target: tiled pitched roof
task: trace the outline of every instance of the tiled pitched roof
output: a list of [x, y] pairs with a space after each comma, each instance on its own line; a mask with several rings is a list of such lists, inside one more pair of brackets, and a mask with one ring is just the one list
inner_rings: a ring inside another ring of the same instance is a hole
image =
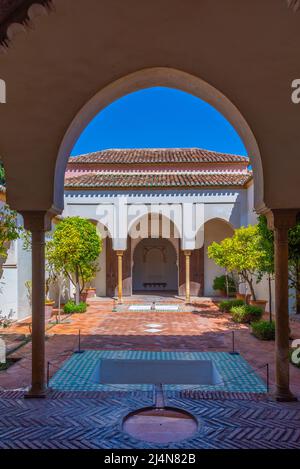
[[237, 163], [241, 162], [245, 163], [250, 162], [248, 158], [242, 156], [215, 152], [198, 148], [165, 148], [159, 149], [153, 148], [145, 149], [110, 149], [69, 158], [69, 163], [87, 163], [124, 164], [175, 163]]
[[133, 173], [109, 173], [105, 172], [99, 173], [90, 173], [74, 177], [70, 177], [65, 180], [65, 189], [110, 189], [121, 188], [125, 189], [136, 188], [172, 188], [189, 187], [236, 186], [243, 186], [252, 179], [252, 172], [246, 172], [187, 172]]

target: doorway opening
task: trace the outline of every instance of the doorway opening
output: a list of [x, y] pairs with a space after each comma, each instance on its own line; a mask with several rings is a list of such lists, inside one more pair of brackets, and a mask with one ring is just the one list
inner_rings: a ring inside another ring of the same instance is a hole
[[133, 258], [133, 267], [132, 271], [133, 277], [133, 293], [159, 293], [164, 292], [170, 294], [178, 294], [178, 275], [177, 254], [172, 242], [164, 238], [145, 238], [139, 242], [134, 251]]

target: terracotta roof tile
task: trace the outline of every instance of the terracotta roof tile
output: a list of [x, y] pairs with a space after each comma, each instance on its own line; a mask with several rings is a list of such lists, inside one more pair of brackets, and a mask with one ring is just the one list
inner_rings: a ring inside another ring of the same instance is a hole
[[87, 163], [122, 164], [133, 164], [166, 163], [206, 163], [228, 163], [249, 162], [249, 158], [238, 155], [220, 153], [197, 148], [165, 148], [159, 149], [148, 148], [144, 149], [110, 149], [69, 158], [69, 163]]
[[105, 172], [99, 173], [90, 173], [74, 177], [70, 177], [65, 180], [65, 189], [88, 189], [92, 188], [103, 189], [110, 189], [121, 188], [125, 189], [132, 188], [150, 188], [199, 187], [222, 186], [243, 186], [252, 179], [252, 172], [225, 172], [221, 173], [201, 172], [183, 173], [185, 172], [161, 173], [109, 173]]

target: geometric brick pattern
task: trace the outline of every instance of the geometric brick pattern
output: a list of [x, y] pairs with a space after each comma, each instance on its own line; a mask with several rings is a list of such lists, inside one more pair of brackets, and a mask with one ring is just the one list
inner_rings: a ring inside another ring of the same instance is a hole
[[44, 400], [23, 400], [20, 395], [4, 394], [0, 395], [0, 449], [54, 448], [69, 449], [118, 448], [200, 448], [300, 448], [300, 402], [285, 404], [257, 397], [222, 399], [211, 398], [199, 399], [200, 395], [194, 394], [186, 395], [182, 393], [167, 399], [169, 405], [180, 407], [193, 413], [199, 422], [199, 430], [193, 437], [187, 440], [166, 445], [145, 443], [123, 433], [121, 429], [122, 418], [129, 412], [152, 403], [152, 393], [105, 393], [89, 395], [70, 393], [55, 393]]

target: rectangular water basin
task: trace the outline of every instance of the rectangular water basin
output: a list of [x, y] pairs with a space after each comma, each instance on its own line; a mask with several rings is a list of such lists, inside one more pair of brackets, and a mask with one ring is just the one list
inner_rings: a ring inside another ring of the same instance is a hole
[[183, 384], [206, 385], [219, 385], [223, 383], [221, 376], [212, 360], [162, 360], [106, 359], [102, 359], [96, 367], [93, 379], [100, 384]]
[[146, 304], [148, 305], [130, 305], [128, 309], [130, 311], [138, 312], [151, 311], [163, 311], [161, 312], [167, 311], [165, 312], [174, 311], [178, 311], [179, 309], [179, 305], [173, 304], [174, 305], [166, 304], [156, 304], [152, 305]]
[[178, 311], [179, 307], [178, 305], [173, 305], [159, 304], [155, 304], [155, 310], [158, 311]]
[[130, 306], [129, 306], [128, 310], [131, 311], [150, 311], [151, 309], [151, 305], [132, 305]]

